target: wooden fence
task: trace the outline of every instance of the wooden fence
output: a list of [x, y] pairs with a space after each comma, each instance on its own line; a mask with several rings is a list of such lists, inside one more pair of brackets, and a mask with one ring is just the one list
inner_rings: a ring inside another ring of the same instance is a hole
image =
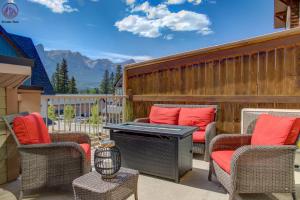
[[132, 106], [126, 109], [132, 109], [133, 117], [144, 117], [148, 115], [151, 105], [155, 103], [207, 104], [215, 104], [219, 105], [220, 109], [217, 126], [219, 132], [239, 132], [240, 128], [240, 117], [241, 109], [246, 107], [257, 108], [300, 108], [300, 28], [290, 30], [223, 45], [170, 56], [140, 63], [129, 65], [125, 68], [124, 77], [124, 82], [125, 94], [130, 96], [129, 101]]

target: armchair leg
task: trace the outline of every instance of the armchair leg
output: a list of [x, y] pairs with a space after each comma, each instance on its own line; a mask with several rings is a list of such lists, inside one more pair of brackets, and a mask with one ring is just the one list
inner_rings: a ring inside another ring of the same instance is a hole
[[296, 192], [293, 192], [292, 195], [292, 199], [295, 200], [296, 200]]
[[210, 161], [209, 168], [208, 181], [211, 181], [212, 179], [212, 164]]
[[229, 194], [229, 200], [234, 200], [235, 198], [234, 199], [234, 194]]
[[23, 198], [23, 191], [20, 191], [19, 196], [19, 198], [17, 199], [22, 200]]

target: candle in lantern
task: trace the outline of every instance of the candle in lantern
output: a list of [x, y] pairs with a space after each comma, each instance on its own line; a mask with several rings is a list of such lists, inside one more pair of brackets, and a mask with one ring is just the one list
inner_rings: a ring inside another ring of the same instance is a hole
[[111, 174], [111, 172], [113, 168], [113, 163], [112, 159], [104, 159], [103, 162], [103, 168], [106, 170], [103, 170], [103, 173], [106, 174]]

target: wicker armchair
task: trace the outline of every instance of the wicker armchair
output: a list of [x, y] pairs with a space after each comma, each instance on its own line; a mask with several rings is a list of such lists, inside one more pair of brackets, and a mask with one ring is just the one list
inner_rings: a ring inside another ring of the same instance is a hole
[[65, 185], [70, 185], [74, 179], [90, 171], [91, 167], [90, 160], [86, 158], [85, 153], [78, 143], [84, 143], [91, 144], [89, 136], [83, 133], [54, 133], [50, 135], [52, 142], [51, 144], [36, 144], [24, 145], [20, 144], [12, 128], [12, 124], [15, 117], [28, 115], [28, 113], [22, 113], [18, 114], [5, 116], [3, 118], [17, 145], [18, 150], [21, 156], [21, 192], [20, 199], [24, 191], [37, 190], [46, 187]]
[[223, 185], [230, 195], [229, 199], [233, 200], [237, 194], [248, 193], [291, 193], [294, 200], [296, 200], [294, 173], [294, 165], [296, 146], [292, 145], [272, 146], [255, 146], [251, 145], [251, 134], [255, 125], [256, 119], [260, 114], [265, 113], [280, 116], [295, 116], [300, 117], [300, 110], [287, 110], [253, 109], [243, 109], [242, 114], [242, 124], [241, 129], [243, 134], [224, 134], [216, 136], [211, 142], [209, 150], [210, 156], [214, 151], [231, 150], [235, 150], [230, 165], [230, 174], [226, 173], [212, 158], [210, 161], [209, 175], [208, 179], [210, 180], [213, 173], [222, 185]]
[[[205, 161], [209, 161], [209, 145], [208, 145], [212, 139], [216, 136], [216, 124], [217, 110], [218, 106], [216, 105], [195, 105], [167, 104], [156, 104], [153, 106], [166, 107], [173, 107], [192, 108], [198, 108], [213, 107], [216, 109], [214, 122], [209, 123], [206, 128], [205, 131], [205, 143], [195, 142], [193, 142], [193, 153], [196, 154], [204, 154], [204, 159]], [[133, 121], [135, 122], [148, 123], [150, 122], [149, 118], [138, 118]]]

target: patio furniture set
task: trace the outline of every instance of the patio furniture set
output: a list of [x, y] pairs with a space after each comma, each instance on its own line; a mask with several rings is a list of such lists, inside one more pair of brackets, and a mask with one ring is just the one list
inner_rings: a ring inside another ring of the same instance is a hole
[[204, 153], [204, 160], [209, 162], [208, 180], [211, 181], [213, 174], [229, 193], [229, 200], [237, 199], [240, 195], [250, 195], [270, 193], [291, 193], [291, 197], [296, 200], [294, 173], [295, 155], [297, 148], [296, 143], [300, 130], [300, 110], [258, 109], [242, 109], [241, 134], [224, 134], [216, 135], [217, 106], [207, 105], [173, 105], [155, 104], [151, 109], [149, 117], [137, 119], [133, 122], [106, 126], [105, 128], [110, 130], [110, 136], [116, 143], [121, 153], [122, 167], [115, 177], [109, 180], [103, 179], [99, 173], [91, 171], [91, 149], [89, 137], [82, 133], [62, 133], [48, 134], [47, 128], [40, 115], [36, 113], [29, 114], [27, 113], [5, 116], [4, 119], [17, 144], [21, 157], [22, 185], [21, 192], [61, 185], [73, 185], [75, 199], [125, 199], [133, 194], [137, 200], [137, 185], [139, 172], [164, 178], [179, 182], [181, 177], [192, 169], [192, 159], [193, 153]]

